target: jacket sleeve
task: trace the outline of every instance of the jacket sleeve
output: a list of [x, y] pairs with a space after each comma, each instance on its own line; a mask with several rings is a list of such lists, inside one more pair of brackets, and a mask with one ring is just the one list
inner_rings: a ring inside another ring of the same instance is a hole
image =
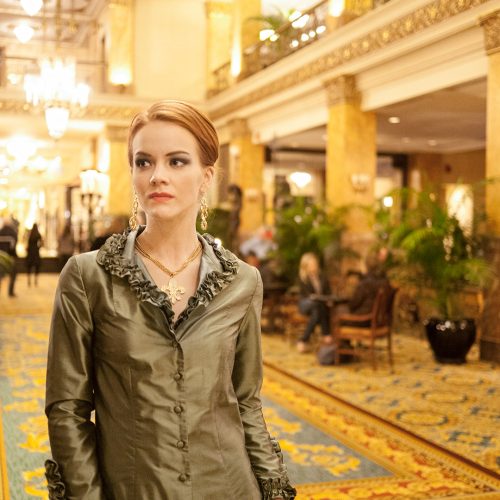
[[46, 472], [49, 488], [50, 498], [101, 500], [105, 498], [99, 474], [96, 447], [95, 425], [91, 420], [91, 413], [94, 408], [93, 397], [91, 344], [92, 340], [93, 324], [91, 313], [77, 258], [71, 257], [61, 274], [55, 300], [50, 333], [48, 357], [46, 389], [46, 413], [48, 421], [50, 443], [54, 461], [50, 460], [46, 461]]
[[246, 449], [255, 475], [261, 490], [263, 500], [270, 500], [276, 498], [291, 499], [295, 498], [296, 492], [290, 484], [279, 445], [268, 433], [262, 412], [262, 407], [260, 396], [263, 374], [261, 347], [260, 317], [262, 305], [263, 288], [260, 274], [256, 270], [256, 286], [246, 313], [239, 330], [235, 360], [232, 376], [233, 384], [238, 401], [240, 413], [244, 429]]

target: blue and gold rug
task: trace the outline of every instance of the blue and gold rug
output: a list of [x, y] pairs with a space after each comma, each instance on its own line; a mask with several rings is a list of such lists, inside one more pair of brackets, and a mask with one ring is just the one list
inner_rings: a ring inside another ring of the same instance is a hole
[[464, 461], [397, 428], [290, 377], [267, 366], [263, 393], [269, 402], [265, 412], [271, 432], [279, 437], [291, 478], [297, 487], [300, 499], [347, 500], [358, 499], [377, 500], [418, 500], [443, 498], [450, 499], [500, 499], [500, 479], [494, 475]]
[[[291, 476], [303, 499], [372, 499], [477, 498], [500, 498], [500, 483], [484, 472], [444, 453], [403, 432], [267, 366], [264, 388], [265, 413], [272, 434], [279, 437]], [[10, 499], [47, 498], [42, 464], [49, 452], [45, 417], [43, 413], [44, 383], [49, 315], [33, 315], [20, 317], [3, 317], [0, 321], [0, 392], [2, 400], [4, 445], [7, 459], [3, 463], [9, 477]], [[4, 499], [9, 498], [5, 490]]]
[[396, 335], [394, 339], [395, 371], [391, 373], [387, 364], [386, 350], [381, 347], [379, 369], [373, 372], [369, 359], [338, 366], [320, 366], [313, 354], [299, 354], [280, 337], [266, 335], [263, 340], [264, 362], [269, 366], [278, 368], [290, 375], [420, 437], [496, 473], [500, 474], [500, 367], [478, 360], [477, 348], [472, 350], [465, 365], [445, 365], [436, 363], [426, 341], [418, 338]]

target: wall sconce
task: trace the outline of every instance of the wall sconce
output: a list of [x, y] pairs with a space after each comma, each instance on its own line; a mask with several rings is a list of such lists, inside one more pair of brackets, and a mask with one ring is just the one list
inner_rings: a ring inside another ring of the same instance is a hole
[[304, 188], [311, 182], [312, 178], [311, 174], [304, 172], [297, 171], [290, 174], [290, 180], [296, 185], [298, 189], [302, 189]]
[[248, 188], [244, 190], [244, 195], [247, 201], [251, 202], [255, 202], [259, 200], [260, 198], [260, 192], [258, 189], [254, 188]]
[[[99, 206], [101, 201], [108, 194], [109, 186], [109, 176], [93, 168], [80, 171], [80, 193], [82, 206], [87, 209], [87, 238], [89, 242], [94, 238], [93, 229], [94, 212]], [[83, 223], [83, 219], [80, 226], [80, 251], [83, 251], [84, 240], [83, 236], [84, 232]]]
[[240, 149], [239, 145], [235, 144], [231, 144], [229, 147], [229, 152], [231, 157], [235, 158], [239, 158], [240, 156]]
[[350, 179], [353, 188], [355, 192], [364, 192], [369, 188], [371, 178], [369, 174], [361, 173], [351, 174]]

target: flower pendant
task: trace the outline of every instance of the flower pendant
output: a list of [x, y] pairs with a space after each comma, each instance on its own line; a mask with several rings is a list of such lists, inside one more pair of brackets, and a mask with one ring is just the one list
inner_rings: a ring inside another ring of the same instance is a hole
[[180, 300], [181, 300], [181, 295], [185, 294], [185, 288], [177, 284], [176, 279], [171, 279], [167, 285], [161, 286], [161, 290], [166, 293], [171, 303], [174, 304]]

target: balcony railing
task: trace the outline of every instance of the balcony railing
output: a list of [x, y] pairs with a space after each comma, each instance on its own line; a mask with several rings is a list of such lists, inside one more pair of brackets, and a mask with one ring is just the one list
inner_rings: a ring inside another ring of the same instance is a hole
[[[244, 49], [242, 56], [242, 70], [236, 78], [231, 75], [231, 65], [230, 61], [213, 71], [213, 80], [209, 93], [210, 97], [225, 90], [234, 84], [258, 72], [293, 53], [313, 43], [335, 29], [335, 23], [328, 20], [330, 0], [324, 0], [297, 18], [284, 24], [269, 37]], [[350, 0], [348, 9], [339, 16], [338, 25], [343, 25], [391, 0]]]

